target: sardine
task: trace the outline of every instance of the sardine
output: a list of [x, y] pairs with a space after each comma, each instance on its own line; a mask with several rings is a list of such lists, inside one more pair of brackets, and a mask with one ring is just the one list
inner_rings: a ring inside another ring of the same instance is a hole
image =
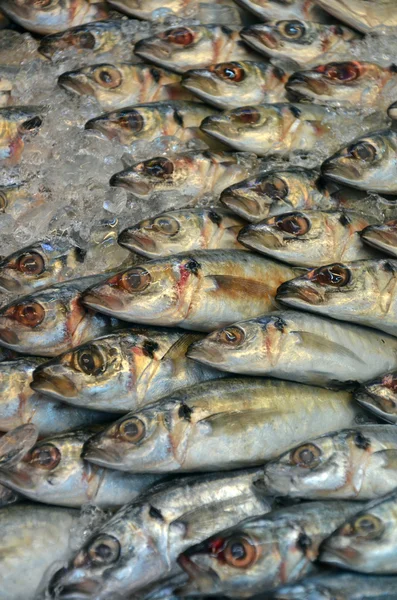
[[257, 378], [235, 378], [203, 383], [171, 395], [154, 404], [124, 416], [101, 432], [89, 439], [85, 445], [83, 454], [84, 458], [100, 466], [136, 473], [215, 471], [254, 466], [277, 456], [285, 449], [293, 447], [297, 439], [306, 441], [308, 432], [329, 431], [336, 427], [336, 418], [343, 427], [347, 422], [356, 423], [363, 415], [348, 392], [333, 392], [303, 385]]
[[244, 248], [237, 240], [238, 233], [246, 223], [239, 217], [222, 209], [212, 209], [198, 208], [194, 209], [177, 210], [165, 212], [151, 219], [147, 219], [122, 231], [119, 237], [119, 243], [130, 250], [149, 258], [156, 258], [193, 250], [236, 249], [240, 250]]
[[204, 368], [194, 361], [186, 358], [186, 350], [192, 342], [203, 337], [199, 334], [184, 333], [170, 329], [160, 330], [134, 327], [129, 330], [96, 339], [38, 367], [33, 374], [32, 389], [60, 401], [84, 408], [95, 409], [118, 413], [125, 413], [150, 403], [178, 390], [211, 379], [216, 379], [224, 376], [221, 372], [208, 368]]
[[359, 404], [373, 413], [378, 417], [388, 422], [395, 424], [397, 423], [397, 372], [388, 372], [373, 380], [365, 382], [355, 393], [355, 397]]
[[397, 15], [394, 10], [395, 5], [393, 0], [377, 0], [376, 2], [364, 0], [315, 0], [318, 6], [335, 17], [364, 33], [370, 32], [378, 28], [397, 27]]
[[385, 253], [397, 258], [397, 219], [383, 224], [371, 225], [362, 230], [360, 234], [362, 240], [370, 246]]
[[258, 251], [266, 255], [293, 265], [306, 266], [320, 265], [338, 261], [355, 260], [380, 257], [380, 253], [362, 243], [360, 235], [361, 229], [374, 221], [367, 216], [349, 211], [340, 211], [326, 212], [318, 210], [303, 210], [292, 212], [287, 212], [264, 220], [256, 224], [252, 224], [239, 231], [238, 240], [250, 249]]
[[232, 322], [239, 318], [253, 317], [270, 310], [274, 303], [274, 295], [278, 286], [289, 278], [297, 270], [245, 251], [210, 250], [179, 254], [142, 263], [136, 268], [125, 271], [102, 283], [87, 290], [83, 297], [84, 304], [90, 308], [137, 323], [171, 326], [179, 326], [200, 331], [209, 331]]
[[239, 33], [225, 26], [213, 25], [182, 26], [171, 28], [152, 37], [141, 40], [136, 43], [134, 51], [139, 57], [165, 68], [169, 69], [178, 73], [182, 73], [190, 69], [200, 69], [219, 62], [246, 60], [254, 60], [258, 56], [242, 42]]
[[24, 140], [25, 136], [31, 136], [37, 133], [43, 121], [44, 108], [36, 106], [11, 106], [13, 107], [0, 108], [0, 161], [2, 161], [3, 165], [10, 166], [16, 165], [20, 159], [25, 145]]
[[397, 492], [379, 500], [375, 500], [364, 509], [356, 514], [337, 529], [324, 543], [321, 549], [320, 560], [329, 564], [355, 571], [367, 573], [392, 574], [397, 574], [397, 527], [396, 523], [397, 507]]
[[380, 259], [330, 264], [310, 271], [305, 275], [283, 284], [277, 292], [277, 300], [290, 307], [307, 310], [341, 320], [376, 328], [392, 335], [397, 335], [397, 261], [390, 259]]
[[54, 2], [50, 0], [0, 0], [0, 9], [11, 19], [29, 31], [45, 35], [55, 33], [79, 25], [102, 19], [106, 19], [109, 15], [104, 3], [102, 2], [92, 2], [89, 0], [58, 0]]
[[280, 2], [280, 0], [237, 0], [240, 4], [254, 13], [258, 17], [265, 21], [288, 19], [301, 19], [318, 22], [329, 22], [329, 17], [327, 13], [320, 9], [315, 0], [289, 0], [286, 2]]
[[[264, 375], [326, 387], [349, 383], [363, 382], [397, 367], [397, 339], [382, 333], [347, 323], [342, 323], [307, 313], [294, 311], [277, 311], [254, 319], [238, 322], [221, 330], [215, 331], [202, 340], [194, 343], [188, 351], [188, 356], [205, 364], [228, 372], [251, 375]], [[377, 350], [374, 355], [374, 346]]]
[[355, 42], [361, 37], [356, 32], [344, 26], [338, 25], [324, 25], [313, 22], [301, 20], [281, 20], [251, 26], [243, 29], [240, 33], [242, 39], [256, 51], [269, 57], [293, 60], [298, 66], [306, 68], [314, 67], [322, 63], [330, 62], [336, 58], [344, 60], [352, 60]]
[[185, 73], [182, 80], [182, 85], [200, 99], [222, 109], [229, 109], [246, 105], [279, 102], [286, 99], [285, 85], [291, 72], [281, 67], [272, 65], [268, 62], [248, 61], [236, 61], [216, 64], [203, 69], [190, 70]]
[[397, 432], [394, 425], [365, 425], [350, 429], [346, 429], [307, 441], [264, 466], [264, 484], [269, 492], [278, 495], [311, 499], [331, 499], [370, 500], [387, 494], [397, 487]]

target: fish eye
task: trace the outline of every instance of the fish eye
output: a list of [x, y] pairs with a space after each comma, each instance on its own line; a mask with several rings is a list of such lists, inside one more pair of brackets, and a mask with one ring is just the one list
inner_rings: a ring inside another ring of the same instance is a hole
[[292, 21], [282, 21], [277, 24], [279, 32], [284, 36], [294, 40], [302, 38], [306, 32], [305, 26], [302, 22], [296, 20]]
[[346, 285], [350, 282], [351, 276], [349, 269], [340, 264], [335, 264], [317, 269], [310, 274], [309, 275], [309, 279], [321, 285], [327, 285], [335, 287], [342, 287]]
[[335, 63], [327, 66], [324, 71], [324, 76], [332, 80], [345, 81], [352, 81], [358, 78], [360, 74], [358, 67], [353, 63]]
[[161, 216], [153, 220], [153, 229], [163, 234], [171, 236], [175, 235], [179, 231], [180, 227], [178, 222], [175, 218], [171, 217]]
[[245, 79], [246, 74], [243, 68], [237, 63], [222, 63], [214, 67], [214, 71], [217, 76], [223, 79], [231, 81], [238, 83]]
[[28, 304], [20, 304], [14, 307], [12, 315], [14, 319], [23, 325], [33, 328], [40, 324], [44, 320], [45, 314], [45, 310], [43, 306], [38, 303], [30, 303]]
[[44, 260], [41, 255], [35, 252], [24, 253], [18, 260], [17, 263], [17, 269], [21, 272], [30, 275], [38, 275], [42, 274], [45, 268]]
[[48, 470], [54, 469], [59, 463], [61, 459], [61, 454], [58, 448], [50, 444], [46, 444], [32, 449], [28, 457], [28, 461], [32, 466]]
[[384, 525], [381, 520], [377, 517], [373, 515], [369, 514], [365, 514], [360, 516], [354, 521], [353, 526], [354, 533], [358, 536], [368, 539], [372, 539], [376, 538], [382, 534], [384, 530]]
[[0, 192], [0, 212], [5, 212], [6, 209], [8, 204], [7, 197], [5, 193]]
[[233, 346], [238, 346], [242, 344], [245, 339], [245, 333], [242, 329], [238, 327], [233, 326], [224, 329], [220, 331], [217, 337], [218, 341]]
[[96, 44], [94, 35], [92, 33], [88, 32], [83, 32], [79, 34], [81, 35], [75, 36], [74, 40], [79, 47], [86, 49], [94, 49]]
[[320, 463], [321, 451], [318, 447], [313, 444], [305, 444], [292, 451], [290, 457], [291, 462], [296, 465], [305, 468], [310, 468], [317, 467]]
[[367, 142], [360, 142], [349, 147], [348, 152], [349, 150], [349, 155], [354, 157], [355, 159], [360, 160], [367, 162], [371, 162], [374, 161], [377, 155], [377, 151], [375, 147], [371, 144]]
[[144, 126], [144, 120], [142, 116], [137, 110], [132, 110], [120, 117], [119, 122], [120, 126], [126, 129], [129, 129], [135, 132], [141, 132]]
[[275, 200], [280, 200], [286, 198], [289, 192], [288, 186], [283, 180], [278, 177], [273, 177], [271, 178], [267, 178], [259, 183], [258, 187], [261, 192], [267, 196]]
[[88, 375], [97, 375], [104, 371], [106, 365], [104, 359], [102, 355], [94, 345], [80, 350], [76, 353], [76, 367], [83, 372]]
[[279, 229], [284, 232], [294, 235], [298, 236], [305, 235], [311, 229], [311, 225], [308, 219], [299, 213], [290, 213], [290, 214], [276, 218], [276, 224]]
[[246, 568], [252, 565], [257, 559], [257, 548], [245, 538], [234, 538], [229, 540], [222, 553], [223, 560], [230, 566], [237, 568]]
[[259, 122], [260, 118], [260, 114], [258, 110], [252, 107], [244, 107], [233, 111], [232, 115], [235, 119], [244, 124], [255, 124]]
[[155, 158], [144, 163], [144, 169], [149, 175], [160, 178], [167, 178], [167, 176], [172, 175], [174, 171], [174, 167], [173, 163], [169, 159], [163, 158]]
[[144, 290], [148, 287], [151, 282], [151, 276], [145, 269], [137, 267], [139, 268], [132, 269], [123, 274], [119, 281], [119, 285], [126, 291], [131, 293], [136, 292], [140, 292]]
[[93, 75], [94, 79], [98, 84], [107, 89], [112, 89], [116, 88], [120, 86], [122, 82], [122, 76], [119, 70], [109, 65], [99, 67], [94, 70]]
[[113, 536], [105, 534], [101, 534], [93, 540], [89, 545], [87, 549], [87, 554], [91, 562], [95, 565], [99, 566], [111, 564], [117, 561], [121, 552], [121, 547], [119, 541]]
[[42, 122], [42, 119], [38, 116], [36, 116], [26, 121], [21, 124], [20, 129], [23, 131], [33, 131], [41, 126]]
[[179, 27], [166, 31], [164, 35], [169, 42], [179, 45], [184, 46], [188, 46], [194, 42], [194, 35], [192, 31], [187, 28]]
[[137, 443], [143, 439], [146, 433], [146, 427], [142, 420], [136, 417], [132, 417], [121, 422], [118, 427], [118, 431], [119, 437], [128, 442], [133, 443]]

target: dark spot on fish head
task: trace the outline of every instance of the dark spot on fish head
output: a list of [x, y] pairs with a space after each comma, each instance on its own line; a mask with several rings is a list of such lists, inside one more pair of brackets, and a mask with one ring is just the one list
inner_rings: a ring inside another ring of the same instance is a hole
[[153, 67], [150, 68], [150, 73], [153, 79], [158, 84], [161, 78], [161, 73], [157, 68]]
[[294, 105], [290, 105], [289, 107], [290, 111], [294, 117], [299, 118], [301, 115], [301, 109]]
[[351, 220], [348, 215], [347, 215], [344, 213], [343, 212], [339, 219], [340, 223], [344, 226], [347, 226], [351, 224]]
[[80, 263], [84, 263], [85, 258], [87, 254], [87, 251], [79, 247], [76, 247], [75, 250], [75, 257], [77, 262]]
[[209, 211], [208, 216], [211, 221], [215, 224], [219, 226], [221, 224], [222, 220], [222, 216], [217, 213], [214, 211]]
[[385, 272], [389, 272], [393, 274], [395, 274], [397, 271], [397, 265], [395, 265], [391, 262], [387, 260], [386, 259], [383, 263], [383, 269]]
[[198, 275], [200, 268], [201, 270], [201, 265], [194, 259], [189, 259], [189, 260], [185, 265], [185, 269], [195, 275]]
[[36, 116], [26, 121], [21, 124], [21, 129], [24, 131], [33, 131], [37, 129], [41, 126], [42, 122], [42, 119], [38, 116]]
[[313, 542], [311, 538], [305, 533], [303, 532], [304, 533], [300, 533], [296, 543], [297, 547], [305, 553], [311, 547]]
[[282, 81], [285, 76], [285, 72], [282, 68], [278, 67], [273, 67], [273, 74], [278, 80]]
[[336, 35], [343, 36], [344, 32], [344, 31], [343, 27], [339, 25], [334, 25], [336, 26], [332, 26], [332, 30]]
[[273, 322], [275, 328], [279, 330], [281, 332], [285, 332], [283, 331], [287, 328], [287, 324], [282, 318], [278, 317]]
[[326, 190], [327, 192], [327, 182], [325, 177], [320, 176], [316, 179], [315, 183], [316, 187], [319, 192], [324, 193]]
[[221, 27], [221, 31], [226, 35], [230, 35], [234, 32], [228, 27], [223, 25]]
[[178, 413], [178, 415], [181, 419], [186, 420], [190, 422], [191, 420], [191, 416], [193, 412], [193, 409], [186, 404], [182, 403], [179, 408]]
[[145, 340], [143, 344], [143, 350], [145, 354], [151, 358], [155, 358], [155, 353], [159, 348], [159, 344], [156, 342], [152, 340]]
[[163, 523], [164, 519], [164, 518], [160, 510], [151, 505], [150, 504], [149, 515], [150, 517], [156, 520], [162, 521]]
[[354, 442], [357, 447], [361, 449], [366, 450], [371, 446], [371, 441], [367, 438], [360, 432], [357, 432], [354, 438]]
[[397, 66], [396, 64], [392, 64], [389, 68], [390, 72], [395, 73], [397, 73]]
[[174, 110], [174, 119], [176, 123], [182, 127], [184, 127], [184, 120], [183, 116], [178, 110]]

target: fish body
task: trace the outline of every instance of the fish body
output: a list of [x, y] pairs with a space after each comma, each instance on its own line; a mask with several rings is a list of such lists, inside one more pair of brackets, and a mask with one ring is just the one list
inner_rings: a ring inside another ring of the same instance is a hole
[[[189, 350], [188, 356], [205, 364], [228, 372], [251, 375], [263, 375], [326, 387], [337, 386], [342, 383], [363, 382], [393, 368], [397, 360], [397, 340], [391, 336], [346, 323], [340, 323], [307, 313], [290, 311], [278, 311], [254, 319], [238, 322], [221, 330], [215, 331], [202, 340], [194, 343]], [[376, 356], [372, 350], [377, 347]]]
[[212, 65], [206, 68], [187, 71], [183, 76], [182, 85], [188, 90], [202, 100], [221, 109], [229, 109], [246, 105], [279, 102], [285, 100], [286, 96], [285, 83], [286, 85], [290, 73], [283, 68], [274, 66], [267, 62], [249, 61], [233, 61]]
[[364, 383], [355, 393], [355, 397], [359, 404], [373, 413], [379, 418], [396, 425], [397, 421], [397, 372], [388, 372], [383, 374], [379, 377]]
[[[123, 187], [136, 196], [143, 199], [150, 199], [152, 194], [164, 192], [172, 193], [174, 191], [188, 195], [191, 200], [196, 202], [207, 193], [211, 193], [216, 197], [232, 181], [240, 181], [248, 175], [249, 170], [247, 166], [239, 161], [238, 157], [230, 153], [199, 152], [195, 151], [156, 157], [135, 164], [111, 177], [110, 184], [117, 187]], [[188, 250], [184, 246], [179, 251]], [[193, 210], [192, 214], [196, 214]]]
[[29, 135], [32, 135], [38, 131], [43, 121], [42, 117], [45, 111], [43, 107], [33, 106], [12, 106], [0, 108], [0, 161], [6, 166], [13, 166], [18, 163], [22, 155], [24, 147], [24, 138]]
[[300, 19], [318, 22], [329, 22], [329, 17], [326, 12], [322, 11], [317, 5], [315, 0], [293, 0], [286, 3], [282, 3], [278, 0], [237, 0], [240, 4], [254, 13], [258, 17], [266, 21], [289, 19]]
[[394, 425], [362, 425], [362, 426], [335, 432], [307, 441], [265, 465], [264, 470], [264, 483], [268, 491], [277, 495], [310, 499], [328, 499], [371, 500], [385, 495], [393, 491], [397, 486], [397, 433]]
[[[137, 412], [131, 412], [86, 442], [84, 450], [84, 457], [95, 464], [134, 473], [145, 472], [161, 473], [166, 472], [218, 471], [253, 466], [279, 455], [283, 448], [291, 448], [297, 438], [303, 440], [309, 431], [334, 429], [336, 418], [341, 425], [361, 418], [349, 392], [333, 392], [303, 385], [257, 378], [230, 378], [212, 382], [206, 382], [171, 395]], [[301, 426], [296, 428], [297, 418]]]
[[294, 272], [292, 268], [244, 251], [222, 250], [208, 250], [179, 254], [139, 264], [137, 268], [123, 272], [86, 292], [83, 299], [86, 306], [129, 321], [155, 325], [178, 326], [199, 331], [209, 331], [224, 324], [233, 322], [237, 315], [257, 316], [270, 309], [277, 286]]
[[395, 6], [393, 0], [369, 0], [316, 0], [316, 4], [321, 8], [343, 22], [364, 33], [368, 33], [379, 28], [393, 27], [397, 26], [397, 16], [394, 10]]
[[330, 264], [310, 271], [303, 276], [286, 283], [279, 288], [276, 299], [289, 307], [306, 310], [340, 320], [376, 328], [392, 335], [397, 335], [397, 298], [396, 294], [397, 272], [397, 262], [392, 259], [368, 260]]
[[214, 64], [228, 61], [251, 60], [256, 59], [255, 53], [242, 43], [239, 32], [224, 26], [214, 25], [196, 25], [194, 26], [181, 26], [171, 28], [152, 37], [141, 40], [135, 46], [134, 52], [143, 59], [178, 73], [182, 73], [191, 69], [199, 69]]

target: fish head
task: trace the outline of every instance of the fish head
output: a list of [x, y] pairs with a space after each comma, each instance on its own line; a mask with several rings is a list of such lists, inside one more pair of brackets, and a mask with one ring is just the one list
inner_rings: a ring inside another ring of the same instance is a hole
[[99, 102], [104, 103], [108, 99], [111, 101], [115, 93], [120, 93], [120, 89], [123, 85], [124, 77], [122, 66], [115, 65], [107, 63], [100, 64], [81, 68], [75, 71], [69, 71], [62, 74], [58, 79], [58, 84], [65, 89], [76, 93], [80, 95], [87, 95], [94, 96]]
[[60, 52], [67, 50], [74, 49], [79, 52], [87, 52], [85, 51], [100, 52], [105, 51], [112, 48], [120, 39], [120, 35], [119, 31], [120, 25], [112, 21], [97, 22], [71, 28], [65, 31], [45, 36], [40, 42], [38, 51], [47, 58], [51, 59]]
[[356, 400], [363, 406], [381, 418], [389, 422], [397, 423], [397, 373], [390, 372], [361, 386], [356, 393]]
[[89, 120], [85, 125], [85, 130], [97, 130], [111, 140], [116, 140], [121, 143], [127, 145], [132, 143], [138, 139], [147, 137], [157, 130], [159, 133], [159, 118], [158, 111], [147, 106], [137, 106], [133, 108], [127, 108], [111, 112]]
[[16, 106], [10, 107], [0, 108], [0, 129], [2, 138], [6, 139], [10, 142], [19, 137], [36, 134], [39, 130], [43, 121], [43, 114], [45, 111], [44, 107], [32, 106]]
[[397, 220], [392, 220], [382, 224], [369, 225], [360, 232], [360, 237], [368, 244], [387, 253], [389, 248], [394, 249], [397, 245]]
[[183, 159], [178, 159], [175, 157], [163, 157], [159, 156], [136, 164], [112, 176], [110, 180], [110, 186], [122, 187], [140, 198], [149, 198], [151, 194], [157, 191], [165, 191], [169, 189], [182, 184], [187, 178], [189, 170]]
[[388, 115], [392, 120], [396, 120], [397, 118], [397, 102], [395, 102], [389, 106], [388, 111]]

